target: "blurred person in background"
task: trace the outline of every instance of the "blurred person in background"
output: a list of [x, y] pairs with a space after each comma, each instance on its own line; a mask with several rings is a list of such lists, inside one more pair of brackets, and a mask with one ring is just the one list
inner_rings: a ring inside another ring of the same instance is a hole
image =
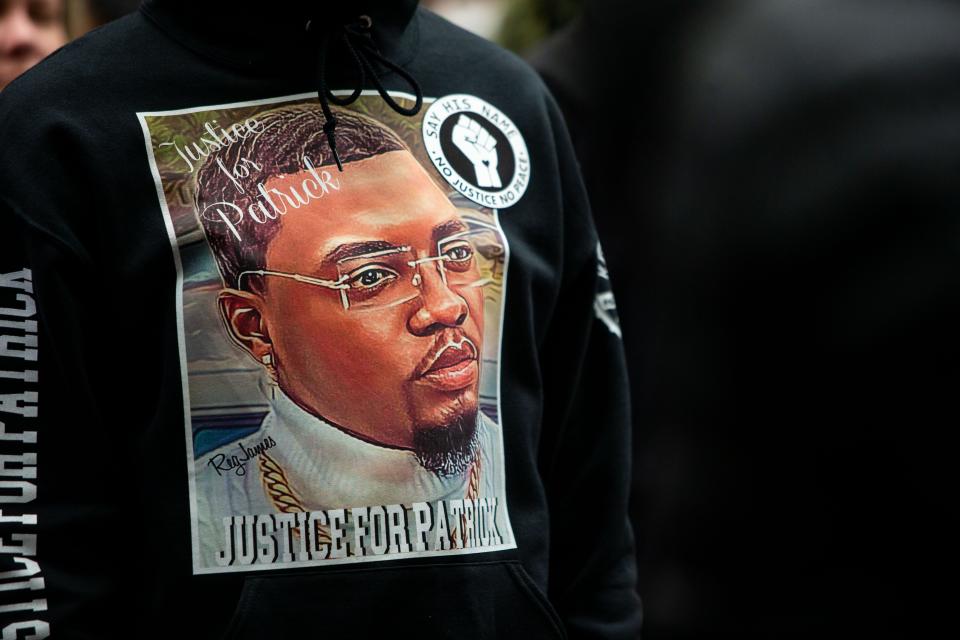
[[646, 639], [685, 637], [820, 637], [827, 634], [923, 637], [951, 622], [955, 568], [958, 521], [953, 452], [944, 439], [958, 419], [960, 246], [960, 6], [957, 2], [884, 0], [654, 0], [638, 3], [592, 0], [582, 18], [532, 57], [566, 110], [607, 257], [620, 313], [633, 388], [636, 451], [634, 516]]
[[64, 19], [64, 0], [0, 0], [0, 91], [16, 77], [67, 42], [67, 35]]
[[15, 78], [71, 40], [95, 28], [136, 10], [141, 0], [0, 0], [0, 91]]

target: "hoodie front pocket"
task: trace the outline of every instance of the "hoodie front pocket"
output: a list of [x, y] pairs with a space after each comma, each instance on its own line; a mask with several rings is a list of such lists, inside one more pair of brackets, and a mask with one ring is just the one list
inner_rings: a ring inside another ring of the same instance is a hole
[[515, 560], [495, 562], [417, 565], [324, 571], [286, 575], [248, 576], [224, 640], [274, 639], [339, 636], [365, 638], [384, 633], [393, 634], [424, 633], [433, 638], [456, 640], [519, 638], [530, 640], [565, 638], [559, 618], [540, 591]]
[[507, 568], [511, 571], [520, 586], [541, 609], [554, 626], [558, 634], [563, 638], [567, 637], [564, 627], [559, 615], [550, 603], [546, 596], [518, 560], [506, 563]]

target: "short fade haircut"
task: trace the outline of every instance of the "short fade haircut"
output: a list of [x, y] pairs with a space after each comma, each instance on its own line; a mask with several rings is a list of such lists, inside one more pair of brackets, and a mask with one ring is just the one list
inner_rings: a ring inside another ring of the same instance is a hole
[[[336, 164], [328, 140], [322, 129], [325, 120], [319, 103], [302, 103], [279, 107], [255, 115], [258, 132], [207, 156], [197, 173], [195, 196], [196, 212], [212, 251], [225, 286], [239, 288], [239, 274], [244, 271], [264, 269], [267, 246], [280, 229], [280, 216], [270, 224], [259, 224], [247, 215], [248, 208], [257, 201], [258, 187], [273, 178], [307, 171], [303, 163], [304, 155], [315, 168]], [[410, 149], [395, 132], [369, 116], [343, 109], [335, 109], [337, 149], [343, 165], [392, 151]], [[240, 242], [229, 227], [203, 215], [206, 205], [226, 201], [243, 211], [243, 216], [234, 226], [244, 240]], [[218, 160], [231, 170], [239, 165], [242, 159], [253, 160], [261, 169], [245, 164], [249, 172], [245, 177], [234, 177], [242, 188], [242, 194], [234, 182], [218, 165]]]

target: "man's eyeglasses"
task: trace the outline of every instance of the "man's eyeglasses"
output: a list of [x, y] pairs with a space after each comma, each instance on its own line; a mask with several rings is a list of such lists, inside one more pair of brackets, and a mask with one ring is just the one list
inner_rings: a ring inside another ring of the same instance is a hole
[[318, 278], [301, 274], [268, 270], [249, 270], [241, 272], [238, 277], [238, 288], [242, 289], [244, 277], [253, 275], [283, 277], [308, 284], [339, 291], [344, 310], [381, 309], [404, 303], [419, 296], [422, 281], [421, 266], [433, 262], [444, 284], [449, 287], [478, 287], [490, 283], [496, 274], [497, 262], [503, 251], [495, 229], [484, 225], [446, 237], [437, 242], [436, 255], [418, 258], [412, 247], [405, 245], [343, 258], [337, 261], [338, 277], [334, 280]]

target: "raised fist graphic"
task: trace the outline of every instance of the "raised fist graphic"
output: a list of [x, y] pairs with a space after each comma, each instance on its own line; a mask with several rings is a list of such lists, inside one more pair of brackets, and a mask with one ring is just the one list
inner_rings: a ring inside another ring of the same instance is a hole
[[497, 170], [498, 164], [498, 156], [496, 150], [496, 139], [477, 121], [461, 113], [452, 133], [452, 138], [455, 145], [471, 162], [475, 170], [477, 185], [481, 187], [501, 188], [502, 184]]

